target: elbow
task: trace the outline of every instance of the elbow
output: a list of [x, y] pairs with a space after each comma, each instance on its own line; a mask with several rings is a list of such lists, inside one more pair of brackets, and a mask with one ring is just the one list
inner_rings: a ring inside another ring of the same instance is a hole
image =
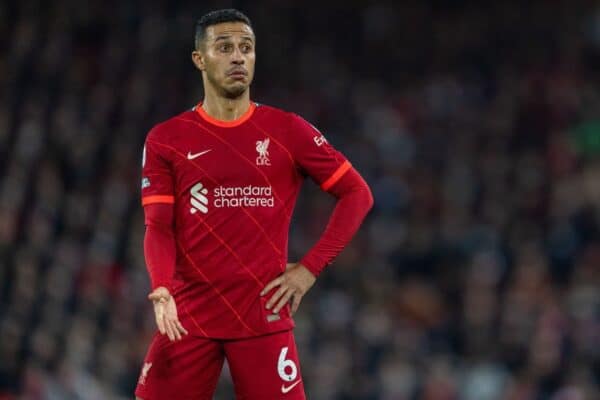
[[365, 184], [365, 215], [373, 208], [374, 204], [374, 198], [372, 192], [367, 184], [366, 186]]
[[367, 189], [367, 212], [368, 212], [373, 208], [374, 204], [374, 198], [372, 192], [368, 186], [367, 185], [366, 191]]
[[363, 211], [363, 215], [366, 216], [373, 207], [374, 205], [374, 197], [372, 192], [367, 182], [361, 177], [357, 174], [359, 179], [355, 182], [354, 191], [360, 199], [360, 205]]
[[371, 190], [367, 183], [363, 181], [361, 185], [356, 187], [354, 194], [356, 200], [357, 208], [361, 212], [363, 219], [370, 212], [374, 205], [374, 198]]

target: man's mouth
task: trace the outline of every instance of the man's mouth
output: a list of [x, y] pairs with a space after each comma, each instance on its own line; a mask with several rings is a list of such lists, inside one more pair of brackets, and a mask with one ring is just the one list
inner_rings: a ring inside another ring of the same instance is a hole
[[241, 79], [239, 78], [244, 78], [247, 76], [247, 72], [244, 70], [234, 70], [227, 73], [227, 76], [234, 78]]

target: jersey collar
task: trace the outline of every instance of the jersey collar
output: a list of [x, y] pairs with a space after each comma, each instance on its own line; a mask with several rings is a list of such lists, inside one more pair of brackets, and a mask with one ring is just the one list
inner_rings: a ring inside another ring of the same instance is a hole
[[202, 107], [202, 102], [198, 103], [199, 104], [193, 108], [199, 116], [206, 121], [214, 125], [227, 128], [239, 126], [250, 118], [253, 114], [256, 108], [256, 104], [251, 101], [247, 111], [237, 119], [229, 121], [227, 121], [216, 119], [207, 114]]

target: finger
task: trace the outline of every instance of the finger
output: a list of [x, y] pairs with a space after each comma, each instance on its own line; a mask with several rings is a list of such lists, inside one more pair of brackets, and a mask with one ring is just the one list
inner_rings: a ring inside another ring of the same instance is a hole
[[181, 335], [178, 333], [182, 333], [186, 334], [188, 333], [187, 331], [180, 322], [179, 320], [177, 311], [174, 299], [173, 298], [172, 303], [169, 304], [172, 306], [169, 310], [167, 314], [172, 327], [173, 332], [179, 335], [179, 339], [181, 339]]
[[278, 303], [276, 307], [273, 309], [273, 313], [278, 313], [280, 309], [286, 305], [290, 300], [294, 292], [292, 290], [288, 290], [281, 298]]
[[164, 335], [166, 332], [163, 320], [157, 316], [156, 318], [156, 322], [159, 332]]
[[165, 315], [164, 320], [165, 328], [167, 335], [172, 342], [174, 339], [174, 334], [172, 331], [172, 330], [171, 326], [168, 320]]
[[161, 334], [165, 334], [166, 333], [163, 316], [164, 314], [164, 306], [161, 304], [156, 304], [155, 307], [155, 317], [158, 329]]
[[168, 328], [166, 329], [171, 332], [173, 339], [172, 338], [173, 341], [178, 340], [178, 332], [175, 325], [173, 318], [171, 317], [167, 314], [165, 317], [165, 324]]
[[177, 328], [182, 334], [187, 335], [188, 333], [188, 332], [183, 326], [179, 320], [177, 319], [175, 322]]
[[173, 337], [173, 341], [181, 340], [180, 339], [181, 337], [176, 329], [174, 324], [172, 320], [171, 322], [169, 319], [168, 323]]
[[180, 340], [181, 339], [181, 335], [179, 333], [173, 320], [169, 320], [169, 325], [171, 329], [171, 331], [173, 335], [173, 340], [176, 341]]
[[167, 330], [168, 328], [165, 322], [165, 317], [167, 312], [166, 307], [166, 301], [163, 299], [161, 299], [155, 303], [155, 307], [157, 318], [162, 328], [161, 333], [163, 334], [167, 334]]
[[180, 333], [175, 322], [176, 321], [172, 319], [168, 321], [171, 327], [172, 331], [174, 335], [175, 340], [179, 341], [182, 338]]
[[291, 310], [293, 316], [297, 311], [299, 307], [302, 297], [302, 295], [300, 295], [297, 293], [296, 293], [292, 296], [292, 299]]
[[266, 306], [267, 309], [271, 309], [271, 308], [288, 289], [288, 287], [280, 287], [272, 296], [267, 303]]
[[152, 302], [157, 302], [162, 300], [164, 301], [168, 301], [170, 297], [171, 296], [167, 293], [169, 292], [155, 292], [157, 291], [153, 292], [148, 295], [148, 299], [154, 301]]
[[156, 322], [159, 332], [164, 335], [166, 332], [164, 322], [162, 317], [157, 315], [156, 316]]
[[278, 277], [267, 284], [260, 294], [262, 296], [266, 294], [271, 291], [274, 287], [281, 285], [282, 281], [283, 283], [283, 279], [282, 277]]

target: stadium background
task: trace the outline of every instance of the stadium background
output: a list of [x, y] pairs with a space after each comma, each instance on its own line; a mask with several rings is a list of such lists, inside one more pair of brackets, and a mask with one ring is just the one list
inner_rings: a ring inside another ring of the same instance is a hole
[[[390, 2], [329, 1], [25, 1], [0, 3], [0, 399], [130, 399], [155, 324], [146, 296], [149, 286], [142, 253], [143, 221], [139, 197], [141, 147], [146, 132], [154, 124], [196, 104], [201, 97], [201, 79], [190, 60], [195, 19], [211, 9], [235, 6], [248, 14], [256, 27], [258, 58], [252, 99], [299, 113], [320, 128], [332, 143], [345, 152], [371, 185], [377, 203], [360, 233], [306, 297], [295, 320], [309, 399], [540, 400], [575, 400], [599, 398], [600, 366], [600, 7], [593, 1], [534, 1], [526, 2], [416, 1]], [[302, 192], [291, 234], [291, 259], [310, 247], [323, 229], [333, 202], [312, 183]], [[227, 377], [220, 383], [218, 399], [232, 398]]]

